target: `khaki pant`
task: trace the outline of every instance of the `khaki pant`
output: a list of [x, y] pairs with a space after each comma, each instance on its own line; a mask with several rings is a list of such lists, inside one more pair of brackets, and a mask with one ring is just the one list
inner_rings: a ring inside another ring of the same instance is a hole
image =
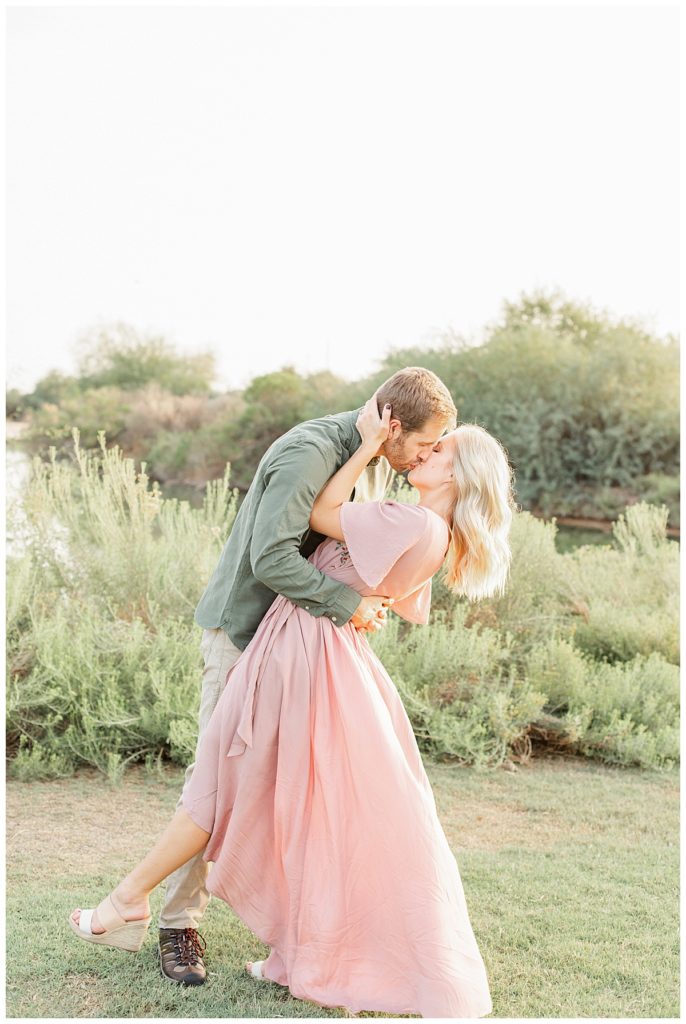
[[[203, 860], [203, 850], [167, 877], [165, 899], [159, 921], [159, 928], [197, 928], [209, 900], [209, 894], [205, 886], [209, 864]], [[223, 689], [227, 674], [242, 652], [235, 646], [222, 628], [204, 629], [200, 645], [205, 663], [202, 678], [202, 687], [200, 701], [198, 746]], [[194, 769], [195, 762], [185, 770], [184, 789], [188, 784]], [[182, 805], [183, 790], [176, 806], [177, 811]]]

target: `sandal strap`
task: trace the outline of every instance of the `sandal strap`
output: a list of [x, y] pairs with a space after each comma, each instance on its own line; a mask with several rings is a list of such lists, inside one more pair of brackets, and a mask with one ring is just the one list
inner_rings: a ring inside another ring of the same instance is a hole
[[115, 908], [110, 896], [108, 896], [101, 907], [98, 909], [98, 913], [100, 924], [106, 931], [110, 931], [127, 923]]
[[93, 934], [91, 924], [92, 918], [95, 908], [88, 909], [82, 909], [80, 913], [79, 922], [79, 926], [80, 930], [87, 934], [91, 935]]

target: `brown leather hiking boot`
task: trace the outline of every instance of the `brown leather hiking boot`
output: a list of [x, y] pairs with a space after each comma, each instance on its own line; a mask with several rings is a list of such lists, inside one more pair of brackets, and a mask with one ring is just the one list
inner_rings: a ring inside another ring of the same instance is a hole
[[206, 970], [203, 958], [206, 943], [202, 936], [193, 928], [178, 929], [170, 928], [160, 928], [158, 947], [161, 971], [164, 977], [174, 982], [187, 985], [200, 985], [206, 982]]

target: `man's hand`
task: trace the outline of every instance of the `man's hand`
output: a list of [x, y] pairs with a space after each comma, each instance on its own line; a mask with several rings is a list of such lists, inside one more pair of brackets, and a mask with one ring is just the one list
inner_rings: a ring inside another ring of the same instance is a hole
[[380, 596], [373, 595], [368, 597], [363, 597], [356, 611], [350, 620], [353, 626], [360, 631], [371, 632], [379, 631], [386, 624], [387, 610], [393, 603], [393, 599]]

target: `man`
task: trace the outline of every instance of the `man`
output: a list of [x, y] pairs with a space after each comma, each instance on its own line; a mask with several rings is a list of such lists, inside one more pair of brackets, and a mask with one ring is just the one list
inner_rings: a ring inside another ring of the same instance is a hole
[[[372, 631], [381, 628], [385, 620], [384, 599], [378, 596], [365, 597], [315, 568], [307, 559], [323, 538], [309, 528], [309, 519], [315, 498], [328, 480], [358, 448], [362, 440], [355, 426], [359, 409], [301, 423], [276, 440], [265, 453], [239, 511], [216, 568], [196, 609], [195, 621], [204, 628], [201, 647], [205, 663], [200, 704], [199, 733], [201, 737], [223, 690], [228, 672], [253, 637], [260, 622], [277, 594], [282, 594], [314, 616], [326, 615], [339, 627], [351, 622], [356, 628]], [[395, 373], [375, 392], [380, 410], [387, 402], [392, 408], [389, 434], [351, 495], [351, 500], [382, 501], [394, 472], [405, 472], [426, 459], [443, 433], [456, 425], [456, 410], [448, 390], [433, 372], [419, 367], [409, 367]], [[204, 942], [196, 930], [210, 896], [205, 887], [209, 866], [200, 853], [167, 878], [165, 901], [160, 917], [159, 951], [162, 974], [170, 980], [189, 985], [203, 984], [207, 976], [203, 959]], [[188, 766], [184, 786], [190, 779], [194, 765]]]

